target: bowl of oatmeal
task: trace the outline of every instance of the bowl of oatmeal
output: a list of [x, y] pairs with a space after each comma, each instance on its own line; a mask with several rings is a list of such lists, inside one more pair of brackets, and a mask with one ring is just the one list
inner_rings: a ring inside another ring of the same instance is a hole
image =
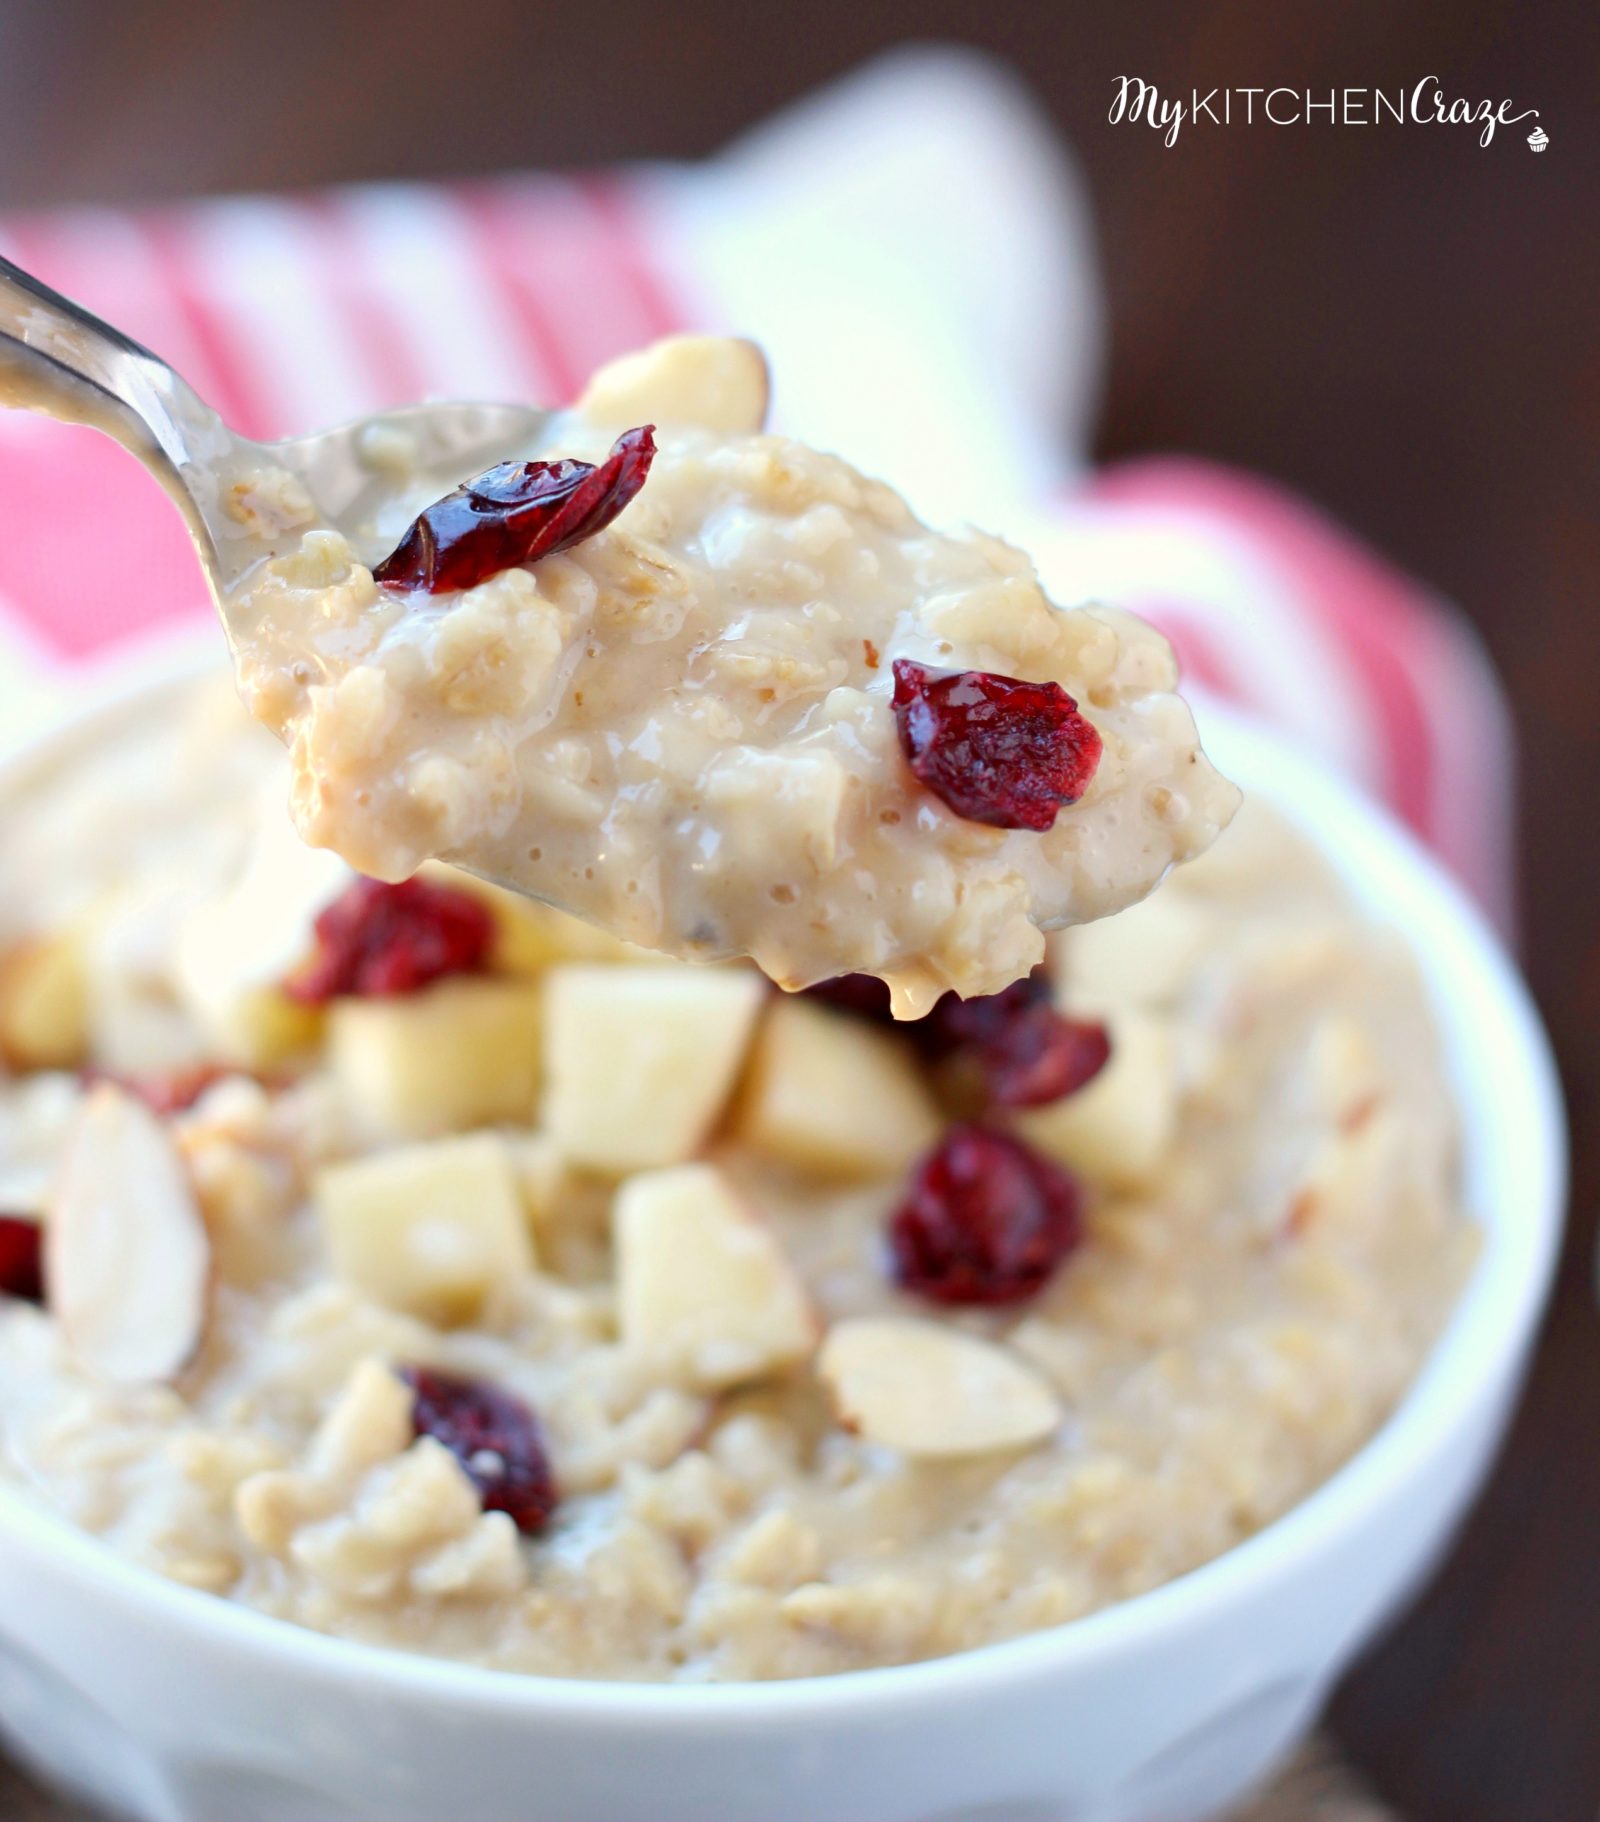
[[1426, 1573], [1483, 1475], [1516, 1388], [1551, 1267], [1562, 1194], [1558, 1103], [1544, 1042], [1513, 972], [1474, 910], [1384, 816], [1261, 733], [1208, 711], [1207, 748], [1247, 801], [1233, 828], [1141, 905], [1050, 938], [1045, 968], [1008, 990], [896, 1024], [872, 980], [780, 995], [751, 966], [669, 960], [438, 865], [388, 888], [297, 842], [284, 814], [283, 759], [204, 667], [186, 662], [37, 744], [0, 778], [0, 853], [12, 882], [0, 971], [0, 1726], [19, 1755], [119, 1812], [149, 1819], [436, 1822], [439, 1815], [874, 1822], [1204, 1816], [1245, 1787], [1306, 1729], [1339, 1671]]

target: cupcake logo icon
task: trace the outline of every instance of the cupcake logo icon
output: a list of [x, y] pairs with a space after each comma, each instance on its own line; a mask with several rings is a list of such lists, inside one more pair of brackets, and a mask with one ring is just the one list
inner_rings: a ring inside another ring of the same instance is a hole
[[1549, 142], [1549, 138], [1542, 127], [1536, 127], [1528, 136], [1527, 143], [1534, 152], [1538, 153], [1545, 150]]

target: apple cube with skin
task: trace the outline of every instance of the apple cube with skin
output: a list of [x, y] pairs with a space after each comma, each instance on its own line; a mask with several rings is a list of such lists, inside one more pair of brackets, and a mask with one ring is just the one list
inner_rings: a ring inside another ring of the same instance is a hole
[[82, 1060], [88, 1044], [88, 991], [83, 946], [76, 933], [67, 932], [23, 942], [0, 962], [0, 1053], [13, 1067], [24, 1070], [73, 1067]]
[[314, 1178], [313, 1191], [334, 1274], [390, 1308], [441, 1326], [469, 1323], [477, 1318], [496, 1290], [532, 1270], [535, 1262], [510, 1151], [498, 1134], [478, 1133], [384, 1152], [323, 1168]]
[[545, 1125], [569, 1161], [612, 1177], [686, 1161], [701, 1148], [719, 1118], [736, 1082], [768, 985], [755, 971], [664, 964], [650, 968], [595, 965], [560, 966], [545, 975]]
[[709, 1393], [781, 1371], [808, 1357], [816, 1345], [818, 1326], [802, 1281], [774, 1236], [713, 1165], [691, 1164], [637, 1174], [621, 1184], [613, 1212], [621, 1337], [625, 1345], [657, 1363], [691, 1389]]
[[328, 1017], [328, 1057], [334, 1079], [352, 1113], [371, 1131], [405, 1137], [425, 1137], [498, 1122], [529, 1122], [536, 1104], [540, 1069], [540, 990], [533, 982], [461, 975], [406, 996], [337, 1000]]
[[1174, 1036], [1168, 1021], [1152, 1014], [1128, 1013], [1110, 1022], [1111, 1056], [1104, 1069], [1085, 1087], [1055, 1103], [1018, 1115], [1016, 1129], [1032, 1145], [1086, 1177], [1119, 1191], [1135, 1191], [1151, 1182], [1163, 1164], [1176, 1133], [1179, 1103]]
[[856, 1019], [800, 999], [781, 999], [771, 1007], [756, 1040], [749, 1073], [735, 1116], [735, 1137], [763, 1153], [820, 1175], [857, 1179], [898, 1175], [936, 1141], [940, 1125], [937, 1111], [910, 1054], [896, 1039]]

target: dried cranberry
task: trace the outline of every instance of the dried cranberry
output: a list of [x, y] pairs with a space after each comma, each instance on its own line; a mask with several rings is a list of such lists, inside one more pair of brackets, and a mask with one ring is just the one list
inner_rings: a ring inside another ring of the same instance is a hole
[[502, 571], [564, 550], [595, 535], [612, 522], [645, 484], [655, 452], [652, 426], [642, 426], [620, 435], [606, 461], [596, 465], [572, 459], [498, 464], [426, 508], [407, 531], [396, 549], [373, 569], [374, 578], [385, 587], [419, 589], [432, 594], [469, 588]]
[[1042, 832], [1053, 828], [1059, 809], [1080, 799], [1093, 777], [1101, 754], [1101, 737], [1070, 696], [1054, 682], [1033, 683], [979, 671], [936, 672], [909, 660], [895, 659], [893, 706], [901, 743], [914, 775], [960, 817], [998, 827]]
[[875, 976], [859, 973], [853, 973], [818, 982], [803, 990], [803, 996], [817, 1000], [837, 1010], [879, 1023], [898, 1025], [891, 1012], [891, 995], [887, 984]]
[[1054, 1008], [1048, 973], [1042, 968], [996, 994], [966, 999], [947, 993], [920, 1019], [896, 1022], [891, 1015], [889, 991], [883, 982], [870, 975], [852, 974], [829, 979], [804, 990], [805, 994], [840, 1011], [883, 1025], [906, 1037], [929, 1063], [957, 1060], [967, 1067], [982, 1101], [1002, 1107], [1033, 1107], [1051, 1103], [1086, 1086], [1109, 1061], [1111, 1045], [1105, 1027], [1098, 1022], [1069, 1020]]
[[495, 934], [493, 915], [482, 901], [470, 892], [415, 878], [394, 885], [359, 878], [317, 917], [315, 928], [317, 953], [284, 987], [290, 998], [319, 1005], [339, 996], [377, 997], [410, 994], [448, 975], [478, 971], [487, 965]]
[[495, 1386], [424, 1367], [406, 1367], [398, 1375], [415, 1392], [412, 1419], [415, 1435], [432, 1437], [451, 1452], [476, 1488], [484, 1511], [506, 1512], [521, 1532], [534, 1533], [544, 1526], [558, 1502], [558, 1494], [535, 1416], [521, 1400]]
[[1082, 1089], [1100, 1073], [1111, 1057], [1111, 1042], [1106, 1028], [1101, 1022], [1070, 1020], [1050, 1007], [1034, 1007], [1012, 1022], [995, 1042], [978, 1053], [991, 1102], [1010, 1109], [1048, 1105]]
[[1054, 1008], [1048, 976], [1040, 969], [996, 994], [964, 1000], [954, 995], [943, 996], [919, 1030], [919, 1041], [934, 1059], [960, 1054], [974, 1063], [989, 1102], [1004, 1107], [1032, 1107], [1051, 1103], [1084, 1087], [1108, 1063], [1111, 1047], [1106, 1027], [1098, 1022], [1069, 1020]]
[[1015, 1021], [1035, 1009], [1052, 1003], [1052, 989], [1048, 970], [1042, 965], [997, 993], [964, 999], [953, 993], [944, 994], [936, 1003], [920, 1027], [920, 1041], [931, 1056], [940, 1057], [964, 1048], [990, 1046], [998, 1041]]
[[21, 1216], [0, 1215], [0, 1295], [40, 1303], [44, 1296], [42, 1241], [42, 1229], [36, 1221]]
[[1035, 1295], [1082, 1238], [1081, 1193], [1073, 1177], [1014, 1137], [976, 1124], [949, 1127], [938, 1147], [920, 1163], [890, 1224], [888, 1236], [896, 1279], [904, 1288], [935, 1301], [958, 1304], [1008, 1304]]

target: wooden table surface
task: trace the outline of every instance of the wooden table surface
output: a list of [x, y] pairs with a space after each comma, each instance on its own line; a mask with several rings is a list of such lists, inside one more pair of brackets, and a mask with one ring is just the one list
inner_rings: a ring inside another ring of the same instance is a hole
[[[1594, 101], [1600, 66], [1600, 13], [1591, 0], [1444, 0], [1140, 5], [818, 0], [783, 9], [753, 0], [538, 7], [521, 0], [368, 0], [255, 7], [57, 0], [0, 8], [0, 207], [704, 152], [784, 100], [903, 36], [958, 38], [1000, 51], [1024, 71], [1081, 152], [1099, 208], [1115, 342], [1101, 453], [1188, 448], [1285, 478], [1460, 602], [1481, 631], [1515, 699], [1522, 740], [1522, 876], [1527, 966], [1562, 1058], [1575, 1124], [1574, 1216], [1562, 1285], [1506, 1459], [1452, 1562], [1420, 1606], [1350, 1680], [1333, 1716], [1343, 1746], [1412, 1822], [1582, 1822], [1600, 1802], [1600, 1572], [1600, 1449], [1595, 1442], [1600, 1343], [1592, 1280], [1600, 1086], [1600, 846], [1591, 837], [1600, 812], [1600, 438], [1600, 180]], [[1190, 131], [1169, 151], [1156, 134], [1106, 125], [1113, 81], [1126, 72], [1181, 92], [1195, 85], [1394, 86], [1437, 73], [1450, 92], [1540, 108], [1548, 153], [1426, 127]], [[0, 1776], [0, 1817], [65, 1817]]]

